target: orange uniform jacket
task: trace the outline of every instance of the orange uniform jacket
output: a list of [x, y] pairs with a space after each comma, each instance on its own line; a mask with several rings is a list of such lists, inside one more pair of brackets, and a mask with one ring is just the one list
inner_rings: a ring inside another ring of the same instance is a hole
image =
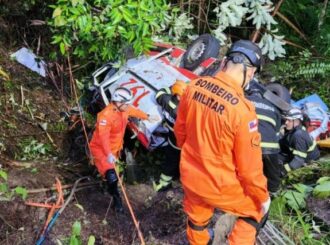
[[260, 135], [257, 130], [257, 119], [254, 106], [244, 97], [242, 88], [238, 85], [225, 73], [221, 72], [215, 78], [209, 77], [200, 78], [192, 81], [181, 98], [178, 110], [178, 114], [174, 128], [178, 146], [182, 147], [180, 167], [181, 180], [183, 187], [203, 198], [213, 200], [221, 206], [224, 211], [235, 213], [239, 209], [240, 201], [246, 196], [251, 197], [255, 204], [255, 208], [259, 209], [261, 204], [269, 198], [266, 186], [266, 179], [263, 174], [260, 143]]
[[123, 112], [118, 111], [115, 106], [111, 103], [97, 115], [97, 119], [96, 126], [92, 139], [90, 143], [90, 147], [94, 160], [95, 164], [99, 171], [101, 175], [104, 175], [108, 169], [115, 168], [107, 162], [107, 157], [110, 152], [117, 158], [121, 149], [122, 149], [125, 130], [128, 122], [128, 117], [134, 117], [142, 119], [147, 119], [148, 115], [140, 110], [130, 106], [127, 111]]

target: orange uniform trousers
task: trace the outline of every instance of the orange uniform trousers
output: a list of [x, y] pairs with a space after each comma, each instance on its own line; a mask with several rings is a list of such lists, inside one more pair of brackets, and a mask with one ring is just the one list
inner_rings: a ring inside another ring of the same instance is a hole
[[[229, 207], [226, 207], [221, 200], [221, 197], [217, 200], [204, 198], [197, 195], [187, 189], [183, 189], [185, 194], [183, 204], [185, 213], [187, 214], [188, 218], [195, 226], [206, 227], [213, 215], [215, 208], [218, 208], [228, 213], [233, 213], [227, 210], [232, 210], [234, 204], [235, 208], [235, 211], [234, 215], [239, 215], [242, 217], [252, 217], [257, 220], [260, 221], [263, 215], [255, 205], [252, 199], [247, 196], [244, 198], [239, 200], [239, 204], [231, 203]], [[251, 245], [255, 243], [256, 235], [256, 228], [242, 219], [237, 219], [228, 239], [229, 244], [242, 245]], [[207, 228], [200, 230], [193, 229], [190, 225], [187, 225], [187, 237], [191, 245], [205, 245], [210, 241], [210, 236]], [[249, 212], [250, 216], [246, 216]]]

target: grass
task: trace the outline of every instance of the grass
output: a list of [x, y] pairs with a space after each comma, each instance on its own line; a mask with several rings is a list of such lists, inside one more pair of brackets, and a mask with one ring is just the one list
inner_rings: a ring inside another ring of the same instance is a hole
[[[324, 156], [318, 163], [300, 169], [289, 174], [285, 180], [283, 181], [285, 188], [272, 202], [270, 212], [270, 220], [286, 235], [296, 244], [309, 245], [317, 245], [330, 244], [330, 232], [328, 226], [316, 220], [312, 213], [309, 212], [305, 205], [294, 205], [294, 201], [300, 204], [300, 200], [296, 199], [288, 194], [294, 192], [298, 194], [305, 199], [311, 194], [312, 187], [316, 187], [316, 182], [320, 177], [329, 176], [330, 170], [330, 156]], [[305, 186], [305, 189], [301, 188]]]

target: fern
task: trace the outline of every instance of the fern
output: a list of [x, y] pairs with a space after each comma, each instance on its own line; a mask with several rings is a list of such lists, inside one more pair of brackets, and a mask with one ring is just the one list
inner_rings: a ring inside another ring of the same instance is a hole
[[276, 79], [286, 80], [299, 79], [308, 80], [316, 78], [325, 78], [330, 75], [330, 61], [324, 61], [316, 60], [314, 61], [310, 60], [300, 59], [296, 57], [291, 57], [284, 61], [280, 61], [276, 63], [271, 65], [269, 69], [274, 74]]
[[277, 80], [289, 88], [293, 89], [293, 99], [300, 99], [305, 97], [314, 93], [318, 94], [325, 103], [330, 107], [330, 89], [328, 77], [330, 76], [330, 59], [322, 58], [324, 59], [312, 57], [311, 53], [307, 51], [299, 53], [299, 56], [291, 56], [286, 59], [282, 59], [269, 65], [266, 69], [266, 73], [271, 74], [274, 80]]
[[306, 79], [311, 79], [317, 77], [315, 76], [319, 76], [323, 78], [330, 73], [330, 63], [320, 62], [313, 62], [313, 63], [302, 65], [300, 65], [298, 69], [294, 72], [294, 77], [298, 77], [301, 76]]

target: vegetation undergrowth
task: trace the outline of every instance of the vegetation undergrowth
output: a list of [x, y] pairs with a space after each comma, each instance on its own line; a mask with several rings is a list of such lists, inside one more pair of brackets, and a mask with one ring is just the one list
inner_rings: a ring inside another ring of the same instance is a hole
[[[319, 212], [315, 212], [311, 202], [313, 199], [317, 203], [326, 203], [330, 196], [330, 177], [323, 177], [325, 176], [329, 176], [330, 164], [330, 159], [326, 158], [328, 160], [324, 160], [316, 164], [291, 172], [284, 181], [283, 190], [272, 200], [270, 212], [270, 219], [276, 226], [280, 228], [282, 232], [295, 242], [295, 244], [330, 244], [330, 237], [329, 224], [325, 223], [319, 216], [322, 209], [315, 209]], [[323, 213], [327, 209], [323, 209]]]

